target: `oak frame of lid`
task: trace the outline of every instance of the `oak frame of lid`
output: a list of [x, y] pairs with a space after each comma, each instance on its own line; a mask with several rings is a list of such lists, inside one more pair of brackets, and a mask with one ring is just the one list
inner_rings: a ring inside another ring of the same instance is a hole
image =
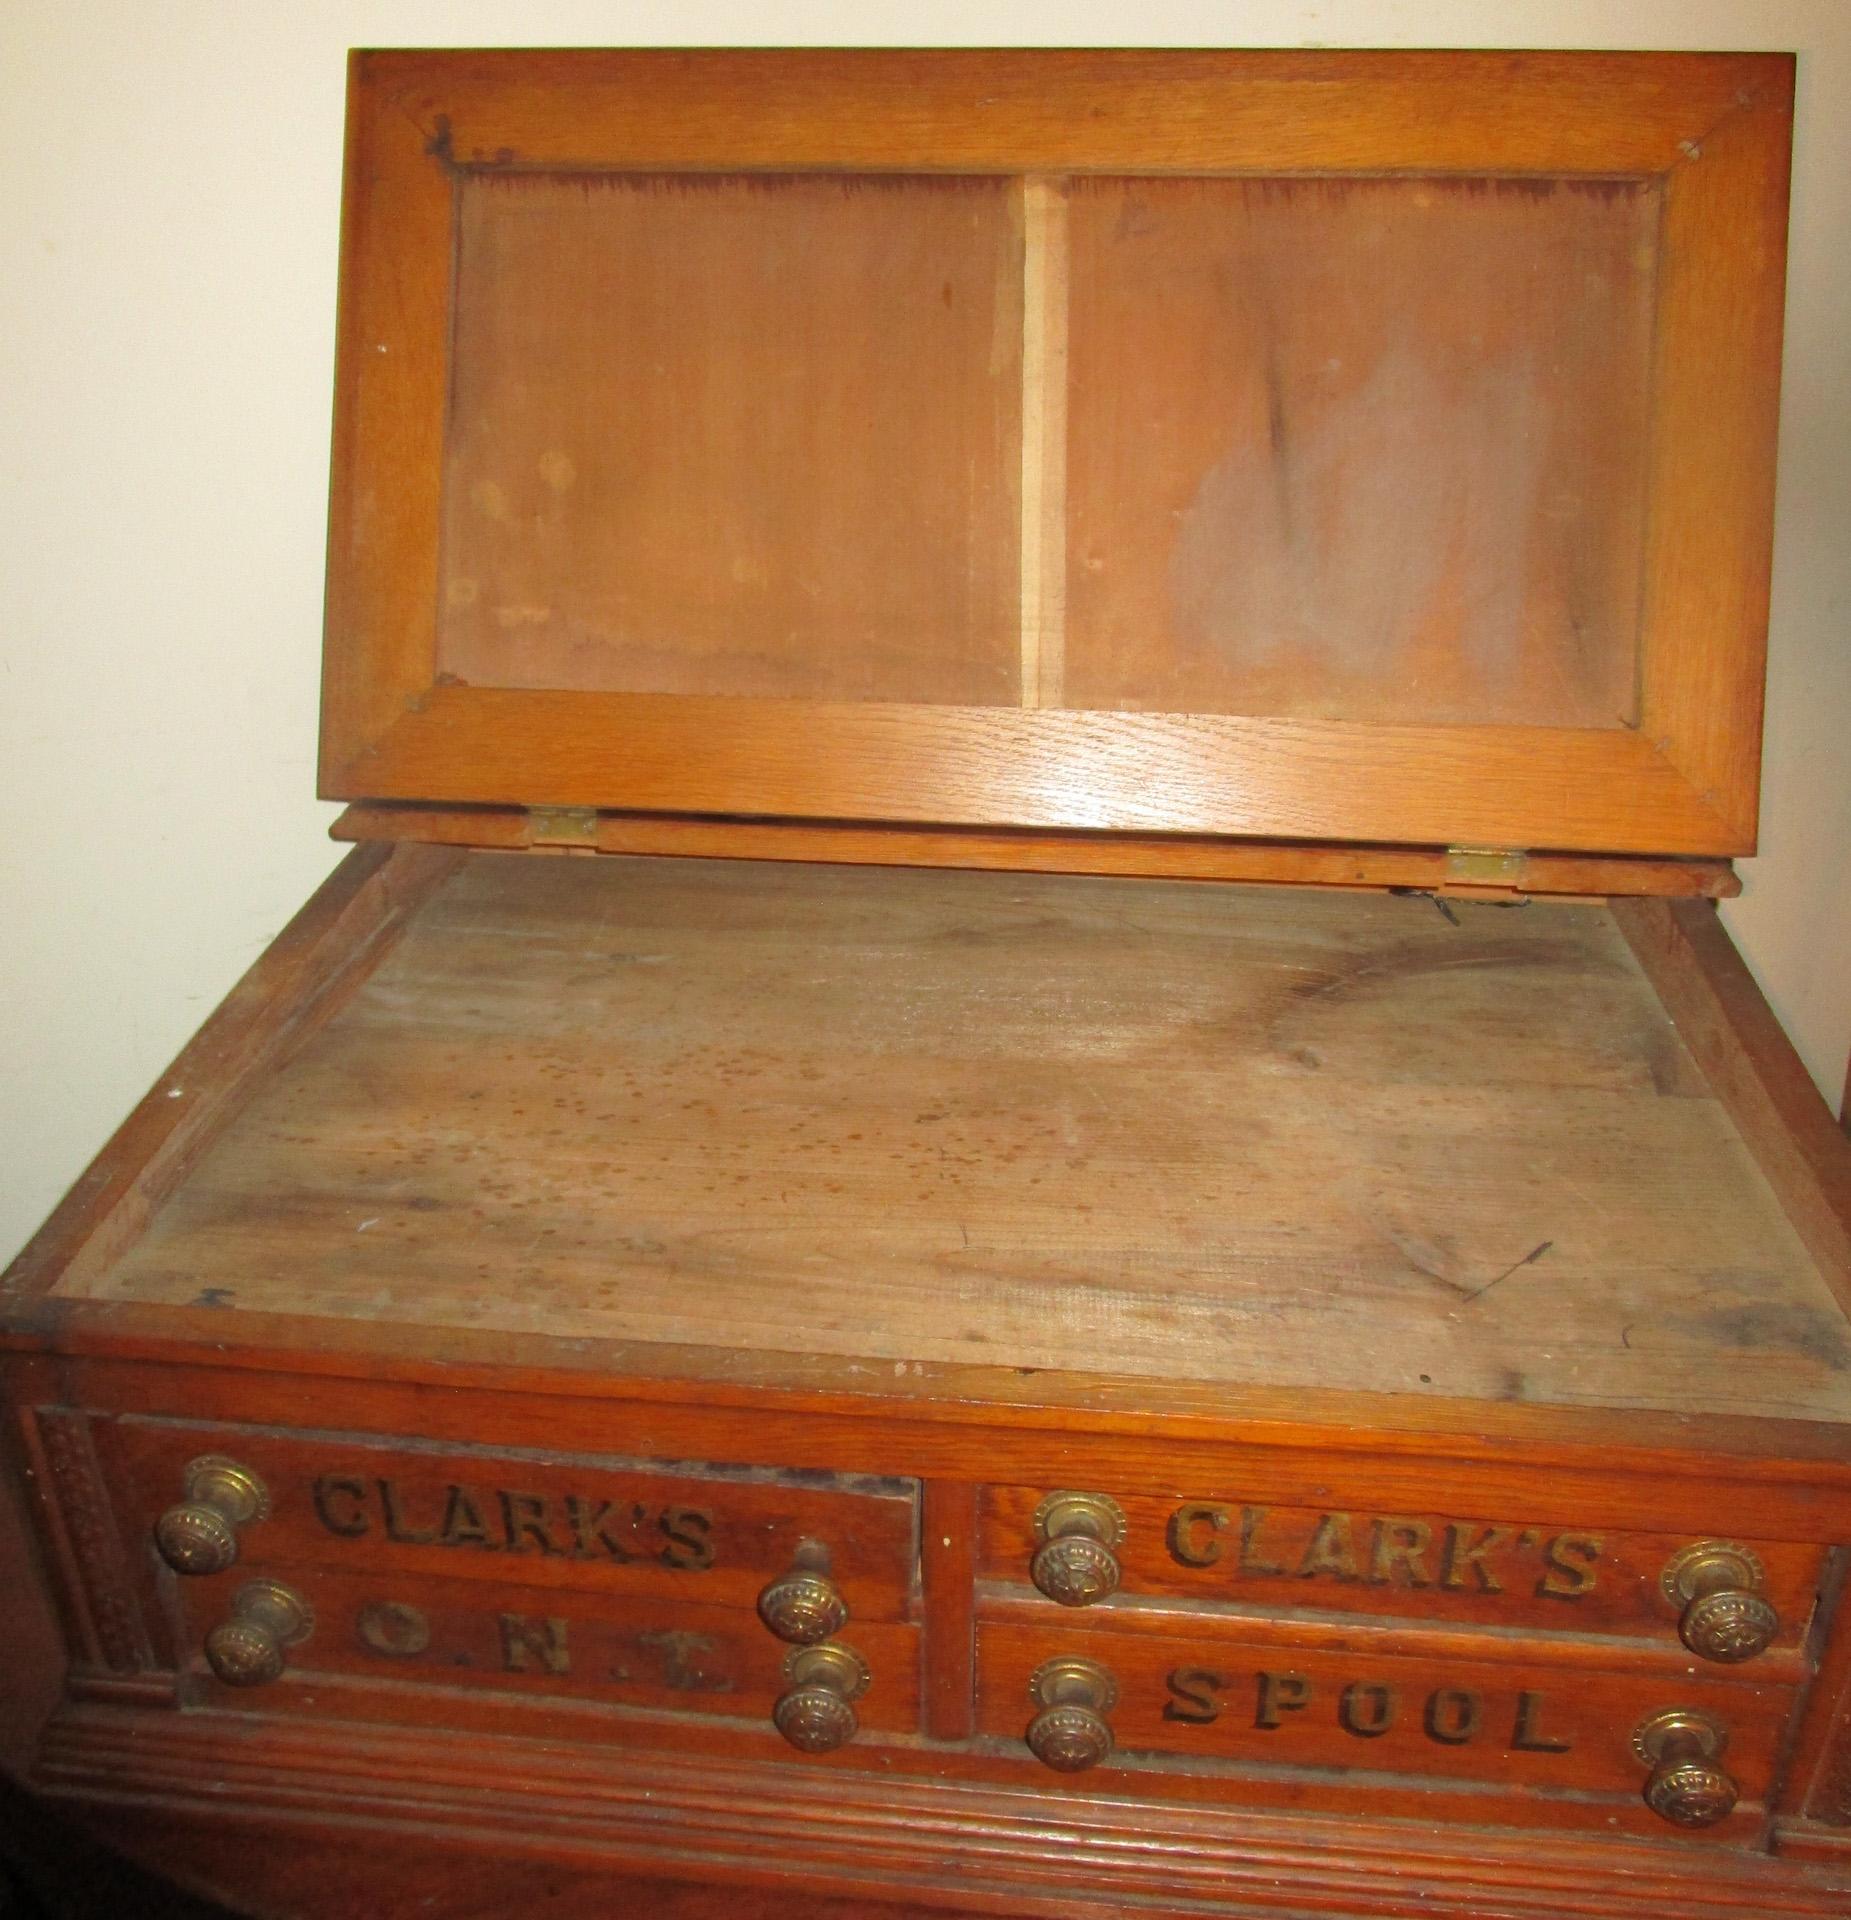
[[[1785, 55], [1264, 52], [591, 52], [356, 53], [351, 64], [321, 752], [321, 793], [345, 800], [620, 809], [695, 814], [1686, 855], [1740, 855], [1754, 851], [1782, 305], [1793, 61]], [[469, 176], [600, 172], [1468, 176], [1652, 180], [1662, 195], [1648, 398], [1636, 726], [1376, 724], [1366, 720], [454, 685], [438, 671], [439, 536], [450, 395], [458, 184]]]

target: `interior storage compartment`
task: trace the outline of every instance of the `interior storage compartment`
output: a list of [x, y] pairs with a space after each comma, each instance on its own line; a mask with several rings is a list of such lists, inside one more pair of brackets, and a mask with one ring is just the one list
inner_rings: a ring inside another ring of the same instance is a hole
[[1569, 905], [1435, 907], [1432, 900], [1079, 878], [475, 854], [431, 897], [372, 975], [222, 1129], [132, 1248], [67, 1282], [95, 1299], [449, 1327], [837, 1354], [896, 1368], [924, 1362], [1093, 1370], [1155, 1379], [1842, 1421], [1851, 1418], [1851, 1341], [1842, 1311], [1606, 911]]

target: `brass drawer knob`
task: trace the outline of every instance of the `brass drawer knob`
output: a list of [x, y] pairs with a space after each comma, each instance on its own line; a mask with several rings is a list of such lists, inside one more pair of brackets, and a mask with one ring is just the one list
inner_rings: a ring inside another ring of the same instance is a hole
[[1087, 1606], [1111, 1595], [1120, 1585], [1121, 1571], [1115, 1550], [1124, 1542], [1126, 1524], [1123, 1510], [1107, 1496], [1062, 1490], [1046, 1497], [1037, 1508], [1033, 1523], [1038, 1546], [1031, 1560], [1031, 1576], [1036, 1587], [1047, 1597], [1065, 1606]]
[[808, 1541], [800, 1547], [792, 1571], [768, 1584], [758, 1598], [758, 1612], [764, 1624], [777, 1638], [797, 1645], [812, 1645], [831, 1639], [847, 1622], [850, 1613], [845, 1598], [827, 1574], [827, 1552]]
[[273, 1683], [285, 1670], [287, 1649], [305, 1640], [313, 1630], [313, 1614], [306, 1601], [294, 1589], [273, 1580], [254, 1580], [240, 1589], [233, 1601], [230, 1617], [212, 1629], [205, 1638], [205, 1656], [215, 1676], [227, 1686], [247, 1687]]
[[785, 1658], [784, 1673], [791, 1686], [775, 1703], [772, 1717], [779, 1733], [797, 1750], [810, 1753], [830, 1752], [846, 1744], [858, 1731], [858, 1717], [852, 1703], [866, 1691], [872, 1679], [865, 1662], [852, 1649], [833, 1642], [796, 1648]]
[[1036, 1670], [1030, 1681], [1030, 1694], [1039, 1709], [1027, 1728], [1026, 1742], [1037, 1759], [1055, 1772], [1070, 1773], [1085, 1771], [1103, 1760], [1113, 1751], [1113, 1735], [1106, 1716], [1118, 1700], [1117, 1682], [1109, 1670], [1090, 1659], [1074, 1656], [1051, 1659]]
[[1702, 1658], [1721, 1663], [1740, 1663], [1765, 1651], [1780, 1630], [1778, 1611], [1758, 1592], [1763, 1580], [1762, 1562], [1749, 1549], [1734, 1543], [1704, 1540], [1683, 1549], [1668, 1562], [1661, 1577], [1661, 1589], [1672, 1605], [1680, 1608], [1679, 1633], [1684, 1645]]
[[207, 1455], [191, 1462], [184, 1472], [184, 1501], [164, 1512], [155, 1525], [154, 1536], [161, 1557], [175, 1572], [187, 1575], [204, 1575], [228, 1570], [238, 1559], [238, 1528], [269, 1516], [268, 1492], [257, 1475], [228, 1458]]
[[1671, 1709], [1651, 1717], [1636, 1729], [1633, 1743], [1640, 1760], [1651, 1769], [1643, 1794], [1652, 1811], [1673, 1825], [1692, 1829], [1711, 1826], [1732, 1812], [1738, 1797], [1735, 1781], [1716, 1763], [1727, 1743], [1727, 1730], [1709, 1715], [1692, 1710]]

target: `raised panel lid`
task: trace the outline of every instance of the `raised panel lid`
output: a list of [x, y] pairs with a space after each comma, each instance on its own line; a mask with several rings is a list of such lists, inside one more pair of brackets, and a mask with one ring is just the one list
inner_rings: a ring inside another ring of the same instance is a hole
[[1587, 852], [1727, 856], [1753, 849], [1792, 66], [1784, 56], [1213, 53], [364, 53], [353, 63], [322, 760], [323, 792], [363, 802]]

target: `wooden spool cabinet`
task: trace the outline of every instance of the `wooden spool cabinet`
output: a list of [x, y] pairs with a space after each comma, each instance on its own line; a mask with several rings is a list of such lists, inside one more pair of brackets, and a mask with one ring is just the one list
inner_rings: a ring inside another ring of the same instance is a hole
[[4, 1280], [6, 1446], [37, 1525], [69, 1669], [32, 1784], [106, 1840], [261, 1917], [549, 1912], [1275, 1915], [1840, 1915], [1851, 1901], [1851, 1636], [1837, 1606], [1851, 1537], [1851, 1157], [1713, 916], [1754, 839], [1792, 65], [1772, 55], [581, 53], [361, 54], [352, 72], [321, 777], [357, 847], [157, 1086]]

